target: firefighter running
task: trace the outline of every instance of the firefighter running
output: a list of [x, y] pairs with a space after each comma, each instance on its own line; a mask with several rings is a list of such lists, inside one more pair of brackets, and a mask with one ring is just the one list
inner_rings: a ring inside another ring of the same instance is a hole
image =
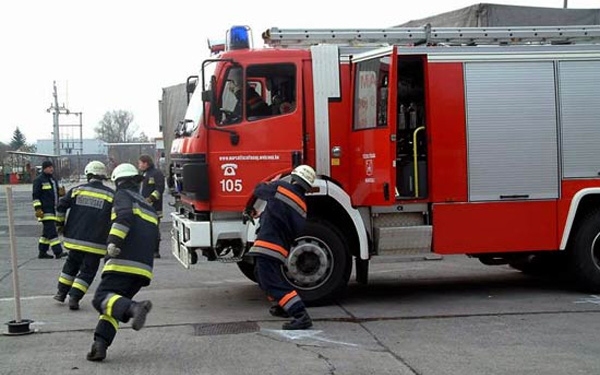
[[158, 218], [152, 206], [138, 193], [142, 177], [132, 164], [124, 163], [114, 169], [111, 179], [116, 185], [112, 214], [112, 223], [108, 238], [107, 257], [102, 273], [101, 281], [96, 291], [92, 304], [100, 314], [99, 320], [94, 333], [94, 342], [86, 358], [91, 361], [102, 361], [106, 356], [107, 348], [111, 345], [119, 327], [119, 322], [127, 322], [132, 319], [132, 329], [139, 330], [145, 325], [146, 316], [153, 306], [150, 301], [135, 302], [132, 299], [141, 288], [150, 284], [152, 277], [154, 245], [158, 237]]
[[50, 259], [54, 258], [46, 252], [51, 248], [56, 259], [67, 256], [66, 252], [63, 251], [57, 231], [56, 226], [56, 206], [58, 202], [59, 196], [63, 188], [59, 188], [56, 179], [53, 177], [54, 169], [52, 162], [47, 160], [42, 163], [42, 173], [34, 180], [32, 191], [33, 205], [37, 219], [43, 223], [43, 231], [39, 241], [38, 248], [39, 252], [38, 259]]
[[260, 287], [267, 293], [267, 298], [275, 303], [269, 310], [271, 315], [281, 317], [293, 317], [292, 321], [284, 323], [282, 327], [285, 330], [293, 330], [306, 329], [312, 327], [312, 321], [300, 297], [287, 280], [282, 277], [281, 266], [286, 260], [293, 242], [304, 226], [307, 214], [306, 209], [305, 194], [311, 187], [315, 179], [315, 172], [311, 166], [301, 165], [292, 170], [292, 183], [280, 180], [269, 183], [261, 183], [255, 188], [253, 201], [244, 212], [244, 222], [256, 216], [256, 212], [252, 206], [256, 199], [261, 199], [267, 202], [265, 209], [260, 215], [260, 226], [253, 246], [247, 254], [255, 258], [255, 269], [256, 277]]
[[[143, 174], [143, 180], [140, 188], [140, 192], [147, 202], [153, 206], [158, 216], [159, 224], [162, 217], [163, 195], [165, 188], [165, 178], [161, 170], [156, 168], [151, 156], [147, 155], [140, 155], [138, 162], [138, 168]], [[158, 238], [154, 252], [154, 258], [160, 258], [159, 250], [161, 237], [159, 232]]]
[[[98, 269], [100, 260], [106, 253], [106, 243], [110, 227], [110, 218], [114, 195], [114, 190], [102, 184], [107, 178], [106, 166], [101, 161], [92, 161], [86, 165], [84, 172], [87, 178], [88, 182], [72, 189], [60, 200], [57, 208], [58, 230], [63, 232], [63, 246], [70, 251], [58, 280], [58, 290], [54, 299], [62, 303], [69, 294], [69, 309], [74, 310], [79, 310], [79, 302], [83, 297], [93, 281]], [[69, 211], [68, 219], [65, 224], [65, 216], [68, 209]]]

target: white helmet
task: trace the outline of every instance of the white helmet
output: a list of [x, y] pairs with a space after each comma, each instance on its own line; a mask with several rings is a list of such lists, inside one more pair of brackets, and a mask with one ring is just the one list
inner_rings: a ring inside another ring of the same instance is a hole
[[127, 163], [123, 163], [114, 168], [111, 177], [111, 181], [115, 182], [120, 179], [130, 177], [140, 176], [138, 170], [134, 165]]
[[91, 161], [85, 166], [84, 173], [87, 176], [91, 175], [100, 177], [102, 178], [106, 178], [107, 172], [106, 165], [99, 161]]
[[314, 183], [316, 176], [315, 170], [311, 167], [307, 165], [298, 165], [291, 173], [292, 179], [299, 183], [308, 191]]

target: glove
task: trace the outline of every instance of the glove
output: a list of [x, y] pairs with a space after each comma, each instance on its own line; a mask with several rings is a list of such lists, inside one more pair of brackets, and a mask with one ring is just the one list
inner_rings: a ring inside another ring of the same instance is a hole
[[248, 221], [255, 225], [254, 217], [255, 218], [257, 213], [255, 209], [252, 207], [246, 207], [242, 214], [242, 218], [243, 224], [246, 224]]
[[112, 257], [116, 257], [120, 255], [121, 249], [117, 247], [114, 243], [109, 243], [107, 247], [107, 251], [108, 255]]
[[145, 201], [150, 204], [152, 205], [154, 202], [155, 201], [153, 197], [151, 196], [150, 196], [146, 198], [145, 197]]
[[58, 196], [61, 197], [65, 195], [66, 194], [65, 189], [65, 187], [64, 186], [60, 186], [58, 189]]
[[35, 214], [36, 218], [43, 218], [44, 214], [44, 213], [41, 208], [40, 210], [39, 208], [35, 210]]

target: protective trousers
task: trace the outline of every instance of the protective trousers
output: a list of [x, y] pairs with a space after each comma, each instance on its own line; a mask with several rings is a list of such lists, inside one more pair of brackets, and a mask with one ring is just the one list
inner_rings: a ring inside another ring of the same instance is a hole
[[281, 263], [277, 260], [270, 258], [259, 256], [255, 256], [255, 275], [261, 289], [266, 292], [269, 299], [275, 302], [287, 312], [291, 316], [295, 316], [304, 311], [305, 306], [300, 297], [288, 281], [283, 278], [281, 271]]
[[119, 322], [127, 323], [131, 317], [130, 308], [133, 303], [132, 298], [142, 287], [148, 281], [139, 277], [115, 273], [104, 273], [100, 283], [95, 293], [92, 303], [94, 307], [100, 314], [99, 320], [94, 333], [94, 341], [104, 341], [109, 346], [111, 345], [119, 327]]
[[63, 250], [61, 244], [56, 228], [56, 224], [54, 220], [42, 220], [43, 227], [43, 231], [42, 235], [39, 240], [38, 248], [40, 253], [46, 253], [50, 246], [55, 255], [61, 254]]
[[97, 272], [102, 256], [82, 251], [71, 250], [62, 269], [58, 283], [58, 292], [62, 294], [69, 294], [70, 297], [77, 300], [81, 300], [91, 285]]
[[156, 243], [155, 253], [153, 254], [160, 254], [160, 244], [161, 240], [160, 225], [161, 219], [160, 215], [157, 219], [158, 222], [157, 225], [159, 229], [157, 238]]

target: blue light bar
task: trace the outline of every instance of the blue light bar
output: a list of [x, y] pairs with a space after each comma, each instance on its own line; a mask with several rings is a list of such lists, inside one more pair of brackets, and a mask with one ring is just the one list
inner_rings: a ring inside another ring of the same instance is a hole
[[226, 44], [226, 49], [231, 50], [248, 49], [252, 48], [252, 34], [251, 29], [247, 26], [233, 26], [227, 31]]

